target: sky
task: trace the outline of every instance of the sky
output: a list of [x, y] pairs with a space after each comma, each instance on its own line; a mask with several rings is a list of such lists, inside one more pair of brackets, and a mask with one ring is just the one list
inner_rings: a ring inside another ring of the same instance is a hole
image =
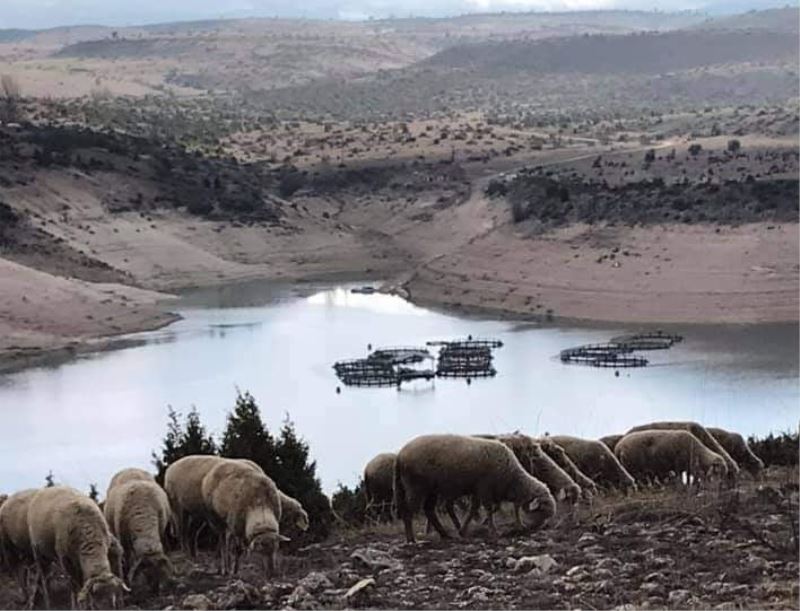
[[622, 8], [648, 10], [674, 10], [697, 9], [717, 13], [740, 12], [756, 8], [768, 8], [786, 4], [775, 0], [134, 0], [0, 0], [0, 29], [11, 28], [39, 29], [63, 25], [96, 24], [118, 26], [189, 20], [262, 16], [301, 17], [332, 19], [357, 19], [416, 16], [445, 16], [476, 12], [536, 10], [545, 11]]

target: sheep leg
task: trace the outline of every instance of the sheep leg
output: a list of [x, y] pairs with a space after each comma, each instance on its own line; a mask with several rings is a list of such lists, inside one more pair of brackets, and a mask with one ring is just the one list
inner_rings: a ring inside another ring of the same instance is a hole
[[497, 537], [497, 530], [494, 518], [494, 516], [497, 506], [493, 504], [491, 504], [486, 507], [488, 516], [487, 515], [487, 520], [489, 528], [490, 535], [493, 537]]
[[426, 516], [429, 522], [436, 530], [443, 539], [448, 539], [450, 536], [439, 521], [436, 511], [437, 498], [435, 494], [431, 494], [424, 500], [423, 508]]
[[50, 610], [50, 601], [47, 576], [48, 563], [42, 560], [38, 555], [34, 547], [33, 553], [36, 570], [35, 586], [29, 601], [29, 608], [33, 608], [36, 594], [39, 584], [41, 587], [45, 608]]
[[520, 505], [516, 503], [514, 505], [515, 523], [516, 527], [520, 529], [524, 528], [523, 527], [523, 523], [521, 517]]
[[455, 511], [454, 502], [450, 501], [446, 503], [446, 510], [451, 520], [456, 531], [460, 531], [461, 525], [457, 515]]
[[477, 516], [479, 510], [480, 502], [477, 497], [472, 497], [469, 512], [458, 533], [463, 537], [466, 535], [468, 528], [470, 524]]

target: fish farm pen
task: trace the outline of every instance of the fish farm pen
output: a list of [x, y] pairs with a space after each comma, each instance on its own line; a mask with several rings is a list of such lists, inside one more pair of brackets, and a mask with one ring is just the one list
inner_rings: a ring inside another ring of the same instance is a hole
[[447, 378], [455, 378], [494, 377], [497, 372], [493, 365], [493, 349], [503, 346], [502, 341], [487, 339], [470, 339], [464, 340], [427, 342], [427, 345], [439, 347], [438, 359], [426, 348], [414, 347], [380, 348], [373, 351], [365, 358], [337, 361], [333, 367], [339, 379], [347, 386], [399, 386], [404, 382], [421, 379], [430, 381], [436, 377]]
[[667, 334], [661, 331], [614, 337], [608, 343], [589, 344], [563, 350], [558, 354], [561, 362], [567, 364], [578, 364], [606, 368], [630, 368], [647, 366], [650, 362], [646, 358], [634, 355], [634, 351], [661, 350], [670, 348], [676, 343], [683, 341], [683, 337], [676, 334]]

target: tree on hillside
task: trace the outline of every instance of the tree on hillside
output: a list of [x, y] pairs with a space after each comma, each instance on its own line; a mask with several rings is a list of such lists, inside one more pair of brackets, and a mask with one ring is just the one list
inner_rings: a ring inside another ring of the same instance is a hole
[[216, 445], [211, 435], [207, 434], [206, 430], [195, 407], [193, 407], [187, 416], [183, 427], [180, 422], [180, 414], [169, 406], [167, 433], [162, 443], [161, 454], [160, 458], [154, 451], [152, 455], [153, 463], [157, 470], [156, 478], [159, 483], [163, 483], [164, 474], [168, 466], [177, 460], [188, 455], [199, 454], [213, 455], [217, 453]]

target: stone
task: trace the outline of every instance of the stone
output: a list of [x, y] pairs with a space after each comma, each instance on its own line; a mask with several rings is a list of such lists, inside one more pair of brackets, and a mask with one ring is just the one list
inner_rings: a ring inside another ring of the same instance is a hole
[[211, 593], [211, 597], [215, 608], [222, 609], [230, 609], [253, 608], [261, 606], [262, 598], [257, 588], [254, 586], [241, 580], [237, 579], [222, 587], [218, 588]]
[[298, 583], [298, 585], [303, 587], [308, 593], [315, 593], [325, 589], [333, 588], [333, 584], [329, 578], [324, 573], [318, 572], [311, 572], [301, 579]]
[[584, 570], [583, 566], [581, 565], [576, 565], [567, 570], [566, 575], [566, 576], [571, 577], [576, 574]]
[[515, 568], [518, 560], [512, 557], [510, 557], [506, 559], [505, 564], [506, 568], [514, 570]]
[[401, 566], [403, 564], [386, 552], [373, 548], [366, 547], [358, 549], [352, 553], [350, 557], [367, 568], [374, 571], [379, 571], [385, 569], [392, 569]]
[[353, 601], [367, 596], [369, 591], [374, 588], [376, 583], [373, 578], [364, 578], [359, 581], [349, 588], [344, 595], [344, 599], [347, 601]]
[[688, 590], [682, 589], [670, 591], [668, 597], [668, 601], [671, 605], [675, 606], [679, 606], [684, 605], [688, 602], [691, 597], [691, 593]]
[[548, 573], [558, 563], [548, 554], [542, 554], [544, 555], [528, 556], [518, 559], [514, 568], [515, 572], [528, 572], [534, 569], [538, 569], [543, 574]]
[[212, 603], [206, 595], [202, 594], [193, 594], [185, 597], [180, 605], [182, 609], [185, 609], [199, 611], [207, 611], [212, 608]]
[[733, 611], [739, 608], [737, 604], [729, 601], [730, 602], [724, 602], [719, 604], [714, 607], [715, 610], [724, 611]]

